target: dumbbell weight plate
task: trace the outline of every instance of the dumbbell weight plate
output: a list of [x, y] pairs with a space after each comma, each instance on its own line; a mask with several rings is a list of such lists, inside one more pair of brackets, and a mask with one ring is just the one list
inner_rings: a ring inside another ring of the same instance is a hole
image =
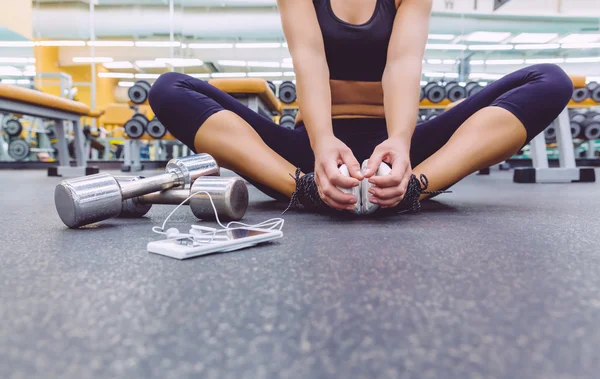
[[589, 97], [590, 94], [587, 88], [576, 88], [573, 93], [572, 98], [573, 102], [582, 102]]
[[582, 128], [580, 124], [578, 123], [571, 122], [570, 125], [571, 135], [573, 139], [578, 138], [579, 138], [582, 131]]
[[587, 84], [587, 87], [590, 92], [595, 90], [596, 88], [600, 87], [600, 83], [599, 85], [597, 82], [591, 82]]
[[428, 82], [423, 88], [424, 93], [426, 94], [429, 90], [430, 89], [435, 86], [439, 86], [440, 85], [436, 82]]
[[459, 83], [455, 81], [449, 81], [444, 84], [444, 88], [450, 88], [450, 87], [455, 85]]
[[584, 139], [589, 140], [593, 140], [600, 139], [600, 121], [586, 120], [583, 125], [584, 129]]
[[297, 95], [296, 94], [296, 88], [294, 84], [292, 82], [288, 81], [284, 81], [279, 87], [279, 96], [280, 100], [284, 103], [289, 104], [293, 103], [296, 99]]
[[596, 103], [600, 103], [600, 86], [599, 86], [593, 90], [591, 94], [591, 96], [592, 100], [596, 102]]
[[282, 127], [289, 129], [294, 129], [295, 127], [295, 118], [293, 115], [289, 114], [284, 114], [280, 117], [279, 121], [279, 125]]
[[575, 123], [580, 124], [584, 122], [586, 118], [586, 116], [585, 114], [577, 113], [578, 114], [574, 114], [570, 119], [571, 123]]
[[427, 89], [425, 91], [426, 98], [431, 102], [434, 103], [438, 103], [442, 101], [445, 97], [445, 93], [444, 88], [436, 84], [432, 86], [431, 86]]
[[553, 126], [549, 126], [544, 132], [546, 143], [551, 143], [556, 141], [556, 128]]
[[465, 86], [466, 91], [468, 92], [475, 87], [476, 87], [480, 85], [476, 82], [468, 82]]
[[145, 124], [140, 121], [139, 119], [133, 118], [126, 122], [124, 126], [125, 132], [128, 137], [132, 139], [138, 139], [142, 137], [146, 130], [145, 129]]
[[451, 102], [455, 102], [465, 98], [467, 94], [465, 88], [456, 83], [454, 84], [446, 87], [446, 96]]
[[474, 95], [480, 92], [485, 88], [477, 83], [476, 85], [467, 90], [467, 97], [473, 96]]
[[144, 114], [138, 113], [131, 118], [139, 120], [144, 126], [147, 126], [148, 122], [149, 124], [149, 120]]
[[21, 133], [23, 129], [22, 125], [20, 121], [15, 119], [10, 119], [5, 122], [4, 128], [5, 132], [11, 137], [18, 137]]
[[133, 86], [128, 89], [128, 95], [131, 101], [136, 104], [142, 104], [148, 99], [148, 95], [151, 87], [149, 83], [145, 81], [137, 81]]
[[269, 81], [267, 81], [267, 83], [269, 87], [273, 93], [274, 94], [276, 94], [276, 86], [273, 82]]
[[29, 156], [30, 152], [30, 147], [28, 143], [23, 139], [19, 138], [12, 140], [9, 144], [8, 149], [8, 153], [10, 157], [17, 161], [20, 161], [25, 159]]
[[155, 139], [160, 139], [164, 137], [166, 135], [167, 131], [163, 124], [155, 117], [154, 119], [150, 121], [147, 125], [146, 130], [149, 136]]

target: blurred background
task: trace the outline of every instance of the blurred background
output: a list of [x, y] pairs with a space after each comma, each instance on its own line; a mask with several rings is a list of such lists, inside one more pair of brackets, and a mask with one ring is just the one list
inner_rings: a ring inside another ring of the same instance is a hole
[[[94, 117], [86, 122], [95, 138], [115, 137], [114, 146], [124, 134], [111, 134], [111, 127], [121, 127], [138, 112], [152, 120], [151, 111], [138, 107], [117, 117], [110, 116], [119, 104], [132, 108], [130, 89], [140, 80], [151, 83], [162, 73], [175, 70], [205, 80], [217, 78], [260, 78], [273, 82], [272, 89], [281, 97], [276, 88], [284, 81], [294, 82], [294, 69], [283, 34], [275, 0], [32, 0], [0, 0], [0, 79], [2, 83], [25, 87], [82, 102], [92, 109], [102, 111], [109, 120]], [[528, 65], [540, 63], [557, 63], [569, 74], [584, 75], [588, 90], [574, 101], [573, 109], [594, 110], [593, 90], [600, 79], [600, 0], [434, 0], [434, 8], [422, 77], [422, 110], [420, 120], [435, 117], [448, 103], [477, 92], [482, 87], [510, 72]], [[89, 155], [93, 159], [122, 159], [122, 152], [104, 142], [111, 152]], [[277, 122], [284, 113], [293, 116], [295, 94], [278, 113], [272, 113]], [[51, 150], [48, 156], [30, 155], [16, 157], [23, 161], [53, 159]], [[448, 83], [467, 89], [451, 95], [446, 87]], [[284, 127], [294, 127], [289, 118], [284, 121]], [[16, 159], [6, 154], [0, 154], [2, 160]], [[21, 122], [26, 131], [29, 120], [25, 119]], [[4, 150], [10, 141], [5, 135]], [[30, 147], [39, 148], [30, 140]]]

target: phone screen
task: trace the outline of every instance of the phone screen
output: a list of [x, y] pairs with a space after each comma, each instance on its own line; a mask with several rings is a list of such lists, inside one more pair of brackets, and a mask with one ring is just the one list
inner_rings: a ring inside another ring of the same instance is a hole
[[244, 229], [236, 229], [229, 231], [228, 234], [231, 240], [233, 240], [254, 236], [268, 234], [268, 232], [262, 230]]

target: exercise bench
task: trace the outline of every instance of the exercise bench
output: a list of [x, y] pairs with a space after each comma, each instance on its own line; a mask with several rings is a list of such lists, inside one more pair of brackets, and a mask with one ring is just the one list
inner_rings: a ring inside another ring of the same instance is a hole
[[[100, 115], [93, 111], [85, 104], [38, 91], [17, 86], [0, 83], [0, 113], [14, 113], [47, 119], [55, 122], [56, 127], [58, 158], [58, 166], [48, 168], [48, 176], [80, 176], [94, 174], [99, 172], [99, 168], [87, 166], [87, 159], [84, 148], [85, 139], [81, 125], [81, 116], [96, 118]], [[71, 168], [68, 146], [65, 133], [67, 122], [73, 123], [74, 147], [76, 165]]]

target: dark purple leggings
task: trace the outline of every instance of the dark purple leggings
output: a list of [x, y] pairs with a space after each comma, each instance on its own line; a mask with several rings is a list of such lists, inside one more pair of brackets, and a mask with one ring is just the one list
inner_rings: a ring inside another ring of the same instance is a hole
[[[485, 89], [448, 111], [433, 119], [417, 125], [412, 138], [410, 156], [412, 167], [416, 166], [441, 148], [467, 119], [482, 108], [490, 106], [502, 107], [516, 116], [526, 128], [528, 142], [547, 127], [560, 113], [570, 100], [573, 90], [573, 83], [560, 67], [550, 64], [540, 64], [518, 70], [489, 85]], [[165, 73], [153, 84], [149, 97], [150, 104], [157, 117], [174, 136], [194, 151], [194, 138], [198, 130], [211, 115], [222, 110], [228, 110], [237, 114], [253, 128], [268, 146], [293, 165], [301, 168], [303, 172], [312, 172], [314, 168], [314, 157], [304, 125], [300, 124], [293, 130], [283, 128], [251, 110], [229, 95], [203, 81], [178, 73]], [[359, 162], [369, 158], [376, 146], [387, 138], [386, 119], [357, 118], [357, 119], [332, 119], [334, 134], [350, 148]], [[284, 196], [262, 185], [250, 181], [267, 194], [279, 200]]]

